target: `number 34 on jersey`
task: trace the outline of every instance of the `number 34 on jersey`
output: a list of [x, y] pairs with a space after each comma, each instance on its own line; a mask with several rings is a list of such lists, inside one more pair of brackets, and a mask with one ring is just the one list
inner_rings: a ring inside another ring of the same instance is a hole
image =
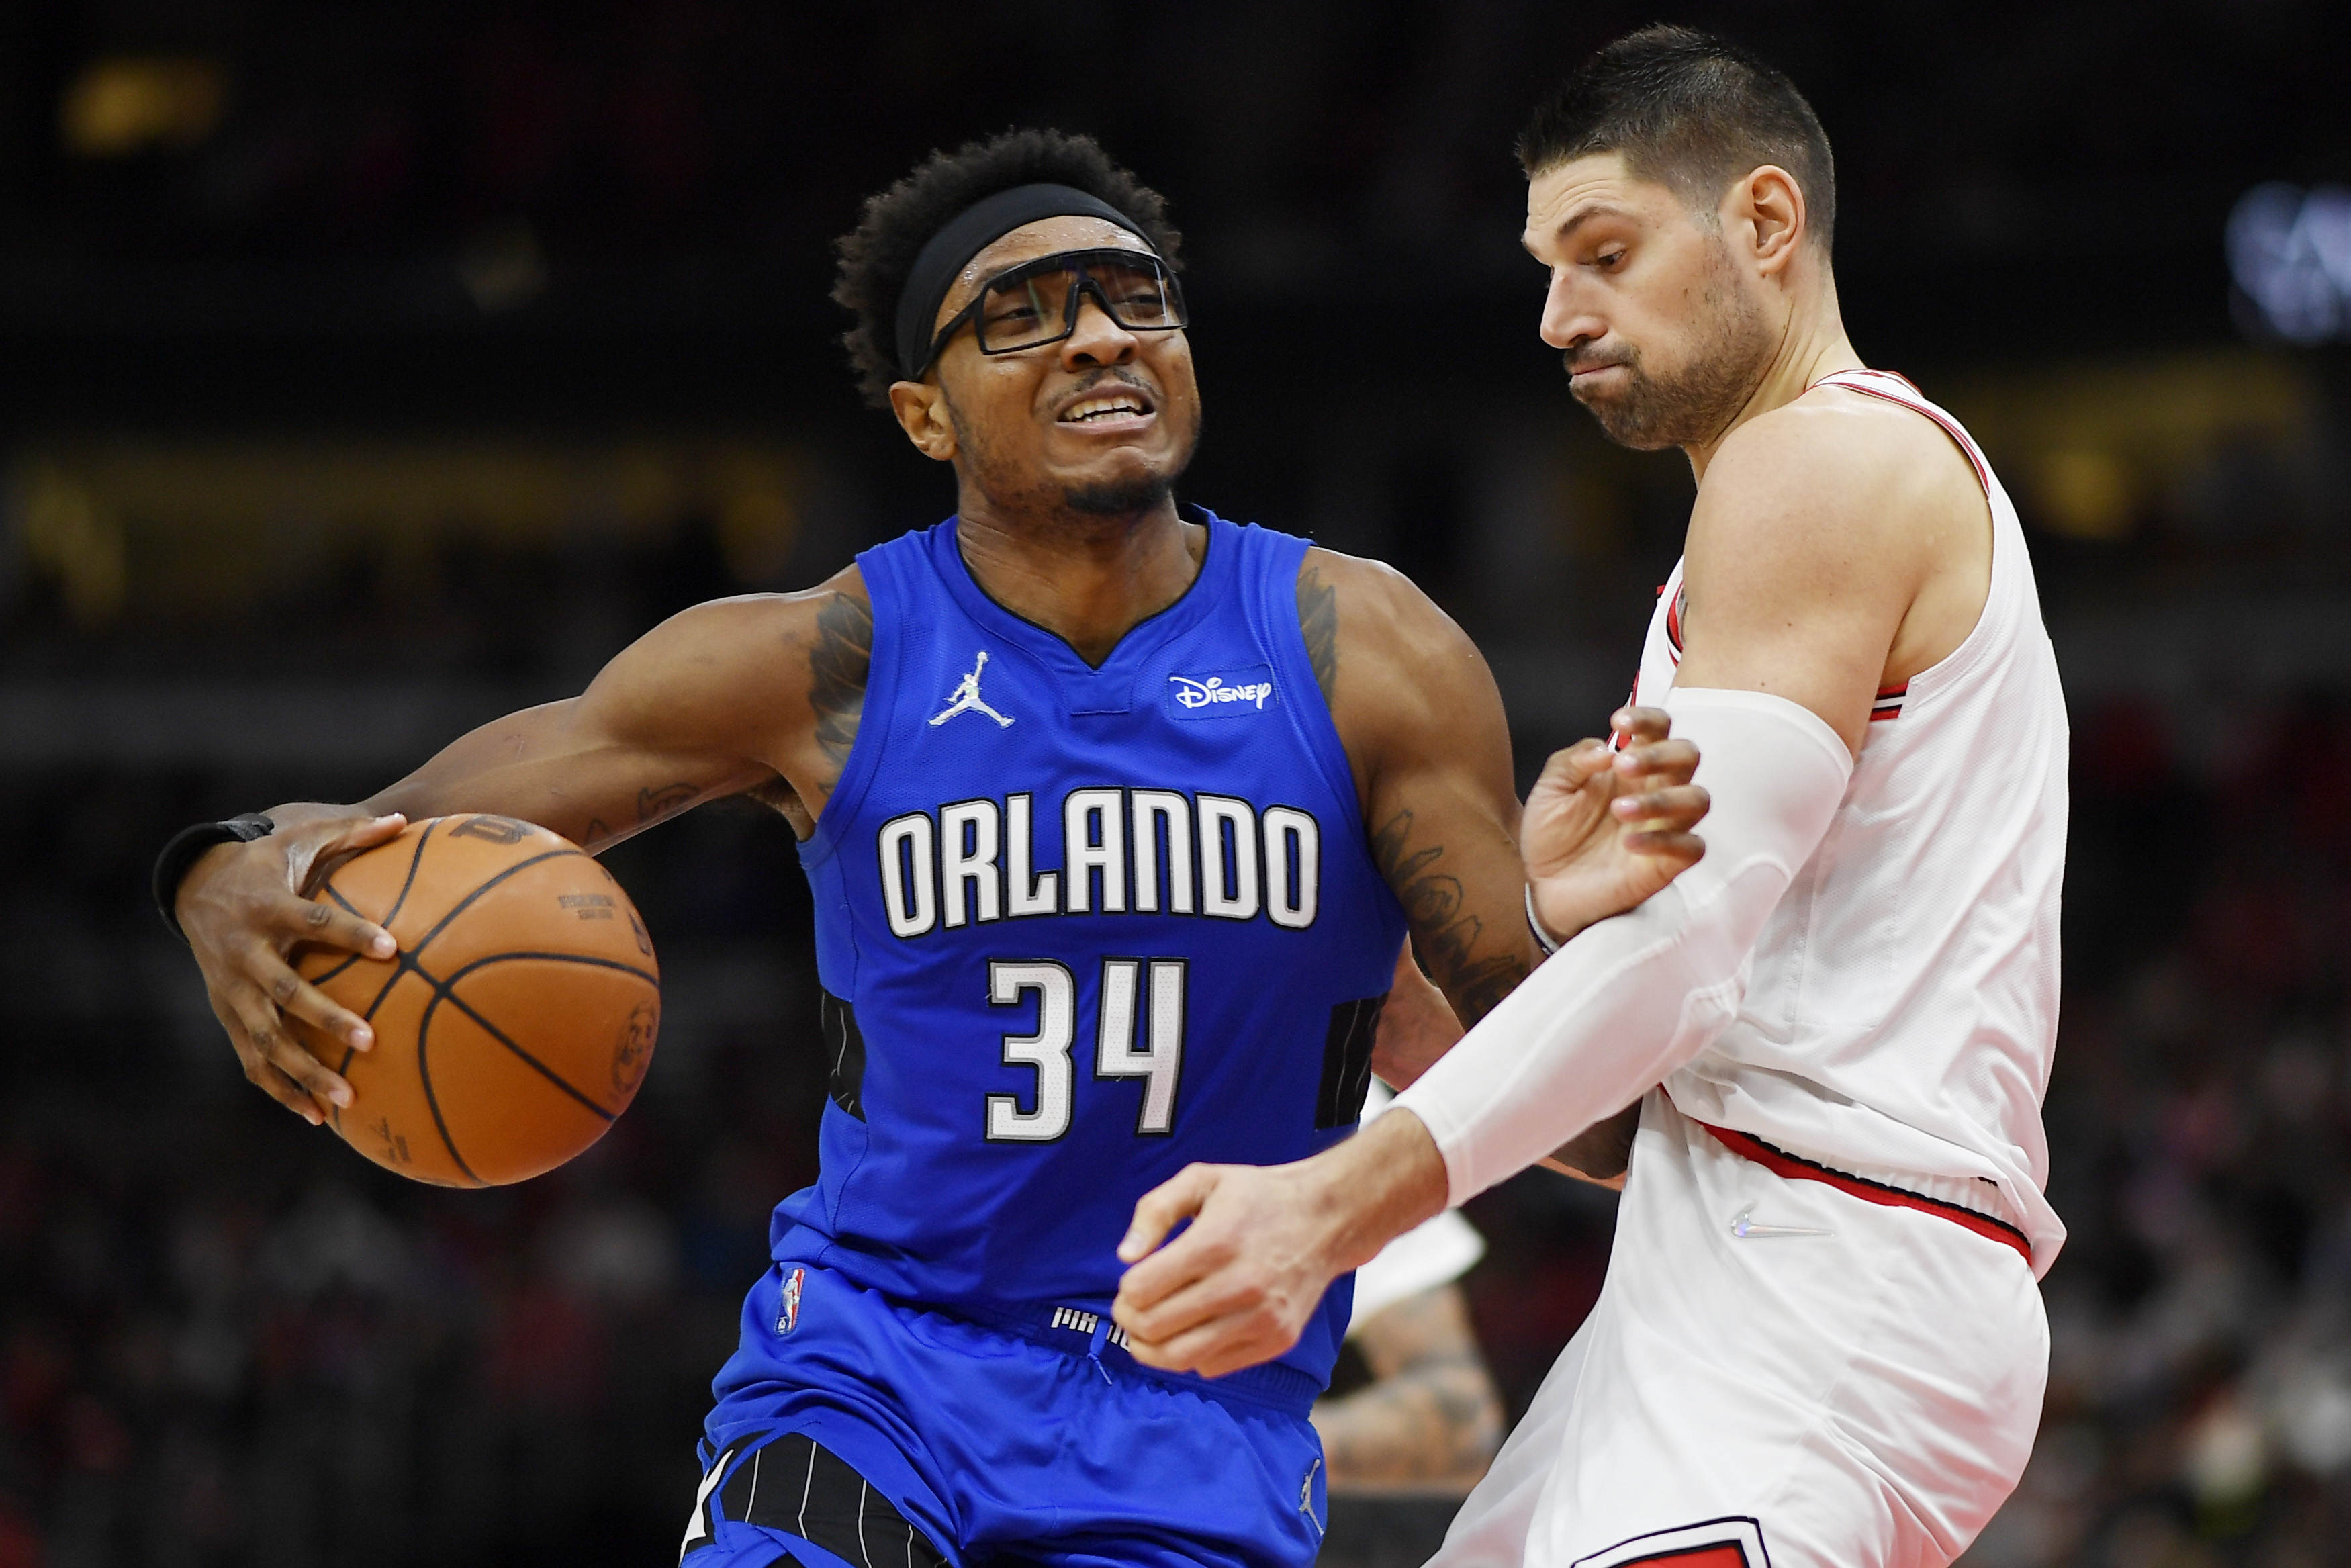
[[[1142, 1079], [1134, 1131], [1141, 1137], [1172, 1133], [1183, 1064], [1187, 966], [1186, 959], [1113, 957], [1102, 960], [1093, 1069], [1096, 1079]], [[1019, 1093], [989, 1093], [986, 1098], [986, 1138], [990, 1142], [1042, 1143], [1057, 1141], [1070, 1131], [1073, 1112], [1079, 986], [1071, 969], [1058, 960], [992, 960], [988, 967], [989, 1001], [997, 1007], [1018, 1007], [1034, 999], [1037, 1021], [1033, 1034], [1005, 1034], [1000, 1046], [1004, 1064], [1034, 1069], [1033, 1109], [1023, 1110]]]

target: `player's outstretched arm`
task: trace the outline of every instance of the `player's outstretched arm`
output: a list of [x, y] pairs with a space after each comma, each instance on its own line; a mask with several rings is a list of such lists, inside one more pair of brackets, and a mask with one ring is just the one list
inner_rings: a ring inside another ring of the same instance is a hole
[[287, 959], [304, 942], [389, 956], [393, 949], [388, 932], [306, 897], [321, 868], [395, 834], [405, 820], [475, 810], [510, 816], [545, 826], [597, 850], [713, 798], [753, 790], [783, 811], [805, 835], [838, 779], [856, 733], [872, 647], [871, 609], [853, 568], [810, 592], [717, 601], [674, 616], [618, 655], [580, 697], [510, 714], [462, 737], [410, 776], [356, 806], [296, 803], [270, 810], [276, 831], [249, 843], [218, 844], [187, 868], [172, 906], [204, 974], [210, 1001], [253, 1082], [316, 1124], [325, 1106], [350, 1103], [350, 1087], [300, 1045], [284, 1020], [290, 1014], [362, 1051], [373, 1045], [367, 1024], [301, 980]]

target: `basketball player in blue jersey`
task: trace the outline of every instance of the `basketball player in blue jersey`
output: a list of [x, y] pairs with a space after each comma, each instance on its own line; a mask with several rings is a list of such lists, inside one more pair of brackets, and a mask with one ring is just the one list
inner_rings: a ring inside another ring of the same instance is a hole
[[[933, 158], [868, 206], [841, 255], [852, 354], [868, 395], [958, 479], [957, 516], [877, 548], [812, 591], [714, 601], [674, 617], [618, 656], [583, 695], [485, 726], [359, 808], [298, 805], [186, 833], [158, 866], [159, 895], [196, 951], [215, 1008], [254, 1081], [312, 1122], [350, 1091], [290, 1036], [286, 1013], [360, 1047], [368, 1028], [297, 979], [284, 956], [299, 940], [390, 956], [390, 936], [298, 896], [321, 862], [386, 838], [404, 818], [488, 810], [541, 823], [594, 848], [714, 797], [754, 792], [791, 820], [813, 894], [831, 1083], [818, 1183], [776, 1210], [771, 1269], [748, 1295], [739, 1351], [718, 1375], [684, 1553], [699, 1568], [932, 1563], [1307, 1563], [1323, 1520], [1321, 1451], [1307, 1416], [1349, 1321], [1350, 1285], [1333, 1287], [1294, 1349], [1266, 1365], [1217, 1380], [1141, 1366], [1110, 1321], [1119, 1241], [1137, 1198], [1192, 1163], [1298, 1161], [1353, 1131], [1371, 1071], [1408, 1082], [1430, 1051], [1510, 989], [1532, 962], [1504, 718], [1489, 674], [1466, 636], [1398, 574], [1174, 502], [1201, 414], [1163, 203], [1086, 140], [1020, 131]], [[1594, 742], [1554, 845], [1587, 920], [1631, 907], [1697, 858], [1695, 756], [1654, 714], [1620, 715], [1621, 757]], [[1621, 1168], [1624, 1128], [1562, 1152], [1591, 1175]], [[1400, 953], [1408, 932], [1444, 997]], [[1383, 1002], [1398, 975], [1410, 988], [1383, 1029]]]

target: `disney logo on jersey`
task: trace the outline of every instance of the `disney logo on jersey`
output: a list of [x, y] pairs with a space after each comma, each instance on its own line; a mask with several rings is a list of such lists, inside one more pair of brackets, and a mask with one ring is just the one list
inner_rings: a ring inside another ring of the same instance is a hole
[[1270, 664], [1259, 664], [1196, 676], [1175, 674], [1168, 675], [1167, 707], [1170, 717], [1195, 720], [1262, 712], [1276, 694]]
[[1186, 708], [1196, 708], [1225, 702], [1248, 702], [1261, 711], [1265, 698], [1272, 693], [1270, 682], [1225, 685], [1221, 676], [1211, 675], [1204, 682], [1196, 682], [1182, 676], [1169, 676], [1179, 688], [1175, 695], [1177, 702]]

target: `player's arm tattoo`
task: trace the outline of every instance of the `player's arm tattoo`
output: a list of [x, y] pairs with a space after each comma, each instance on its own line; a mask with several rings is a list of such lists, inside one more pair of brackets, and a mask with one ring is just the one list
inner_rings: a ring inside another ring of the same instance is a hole
[[1523, 953], [1513, 944], [1499, 953], [1479, 951], [1485, 934], [1482, 919], [1470, 908], [1460, 879], [1446, 868], [1444, 844], [1413, 844], [1414, 812], [1402, 809], [1370, 835], [1374, 862], [1402, 905], [1421, 958], [1465, 1027], [1472, 1026], [1508, 996], [1531, 973]]
[[834, 592], [818, 615], [816, 642], [810, 653], [810, 701], [815, 718], [815, 737], [822, 753], [836, 768], [844, 765], [856, 738], [870, 672], [873, 636], [871, 606], [846, 592]]
[[1476, 1481], [1499, 1444], [1500, 1411], [1488, 1372], [1473, 1355], [1415, 1367], [1393, 1378], [1327, 1403], [1316, 1410], [1333, 1486]]
[[1500, 1443], [1503, 1412], [1497, 1390], [1478, 1350], [1456, 1287], [1443, 1287], [1386, 1308], [1364, 1326], [1359, 1345], [1379, 1381], [1355, 1393], [1325, 1402], [1315, 1410], [1335, 1485], [1475, 1480]]
[[640, 824], [651, 824], [687, 808], [697, 800], [699, 792], [691, 782], [679, 781], [656, 789], [648, 787], [640, 789], [637, 803], [637, 820]]
[[[627, 830], [628, 834], [669, 818], [699, 803], [703, 793], [690, 781], [679, 781], [658, 787], [643, 787], [638, 791], [633, 825]], [[581, 848], [592, 851], [622, 836], [600, 816], [590, 818], [578, 841]]]
[[1338, 660], [1336, 589], [1322, 580], [1318, 568], [1310, 564], [1302, 570], [1297, 582], [1296, 594], [1301, 626], [1312, 671], [1326, 705], [1332, 701]]

